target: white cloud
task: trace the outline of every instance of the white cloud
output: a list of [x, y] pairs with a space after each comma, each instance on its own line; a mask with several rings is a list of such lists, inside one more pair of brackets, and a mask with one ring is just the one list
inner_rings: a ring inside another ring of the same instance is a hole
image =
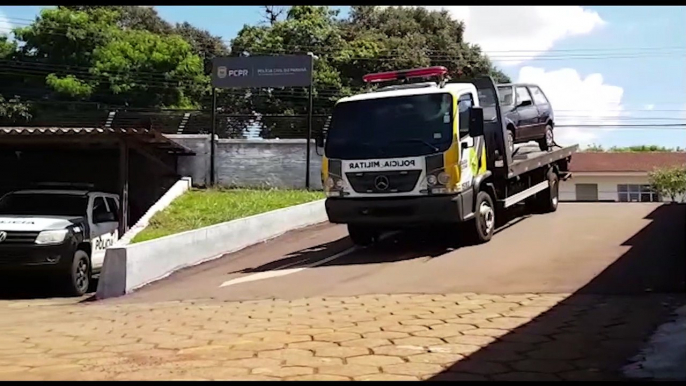
[[13, 25], [2, 11], [0, 11], [0, 35], [10, 35], [13, 27]]
[[648, 104], [644, 106], [644, 109], [649, 111], [654, 109], [655, 107], [655, 105], [653, 104]]
[[[602, 75], [598, 73], [591, 74], [583, 78], [576, 70], [569, 68], [545, 72], [545, 69], [527, 66], [520, 70], [518, 82], [531, 83], [539, 85], [550, 101], [555, 112], [556, 125], [592, 125], [596, 124], [609, 125], [620, 123], [619, 117], [627, 115], [621, 103], [624, 89], [620, 87], [604, 83]], [[555, 131], [557, 144], [569, 144], [578, 143], [583, 147], [597, 141], [602, 134], [607, 132], [609, 128], [569, 127], [558, 127]]]
[[502, 65], [515, 65], [531, 59], [552, 48], [556, 42], [568, 37], [588, 34], [606, 23], [597, 12], [586, 9], [580, 6], [426, 6], [427, 9], [436, 10], [446, 9], [455, 19], [464, 21], [466, 26], [465, 37], [466, 42], [479, 44], [486, 53]]

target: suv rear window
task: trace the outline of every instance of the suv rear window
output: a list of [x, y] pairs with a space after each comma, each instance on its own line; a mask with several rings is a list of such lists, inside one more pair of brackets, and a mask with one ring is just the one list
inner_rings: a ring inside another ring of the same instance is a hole
[[529, 88], [535, 104], [540, 105], [549, 104], [548, 100], [539, 88], [539, 87], [534, 86], [529, 87]]

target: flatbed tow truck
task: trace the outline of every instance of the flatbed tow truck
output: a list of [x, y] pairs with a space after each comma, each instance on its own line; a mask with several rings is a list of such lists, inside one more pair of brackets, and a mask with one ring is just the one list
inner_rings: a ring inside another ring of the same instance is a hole
[[[330, 223], [346, 224], [351, 238], [355, 244], [365, 246], [375, 243], [384, 231], [429, 226], [459, 229], [458, 238], [467, 237], [473, 244], [490, 241], [496, 226], [496, 217], [511, 206], [524, 202], [531, 210], [541, 213], [556, 211], [558, 204], [558, 184], [571, 176], [568, 166], [572, 156], [578, 149], [578, 145], [564, 147], [556, 146], [546, 151], [532, 151], [518, 155], [520, 148], [513, 151], [506, 145], [506, 130], [500, 109], [497, 87], [492, 78], [486, 77], [448, 83], [446, 67], [431, 67], [418, 69], [370, 74], [364, 77], [365, 82], [405, 81], [414, 78], [438, 78], [438, 82], [407, 83], [383, 87], [373, 91], [341, 99], [334, 108], [328, 130], [316, 140], [323, 147], [322, 180], [327, 197], [325, 205]], [[483, 97], [489, 94], [496, 103], [488, 106], [490, 120], [484, 121], [484, 110], [480, 107], [479, 94]]]

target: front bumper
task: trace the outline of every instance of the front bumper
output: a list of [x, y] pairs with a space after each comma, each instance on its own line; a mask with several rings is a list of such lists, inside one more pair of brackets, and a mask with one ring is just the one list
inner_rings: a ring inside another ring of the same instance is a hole
[[459, 194], [413, 197], [355, 198], [326, 198], [325, 205], [327, 215], [331, 223], [381, 226], [385, 228], [400, 228], [441, 224], [457, 223], [463, 221], [466, 215], [471, 212], [471, 208], [464, 204], [471, 199], [471, 195]]
[[61, 269], [70, 264], [74, 251], [72, 243], [67, 242], [57, 245], [0, 245], [0, 271], [19, 270], [54, 270]]

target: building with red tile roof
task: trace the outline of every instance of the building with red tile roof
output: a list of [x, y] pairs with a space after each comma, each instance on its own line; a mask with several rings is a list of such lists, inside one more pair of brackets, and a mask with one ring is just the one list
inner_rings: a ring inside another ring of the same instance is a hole
[[648, 178], [648, 173], [659, 168], [674, 166], [686, 166], [686, 152], [580, 152], [573, 155], [570, 167], [573, 178], [560, 184], [560, 200], [569, 201], [611, 201], [634, 202], [651, 202], [666, 201], [670, 198], [661, 197], [650, 189]]

